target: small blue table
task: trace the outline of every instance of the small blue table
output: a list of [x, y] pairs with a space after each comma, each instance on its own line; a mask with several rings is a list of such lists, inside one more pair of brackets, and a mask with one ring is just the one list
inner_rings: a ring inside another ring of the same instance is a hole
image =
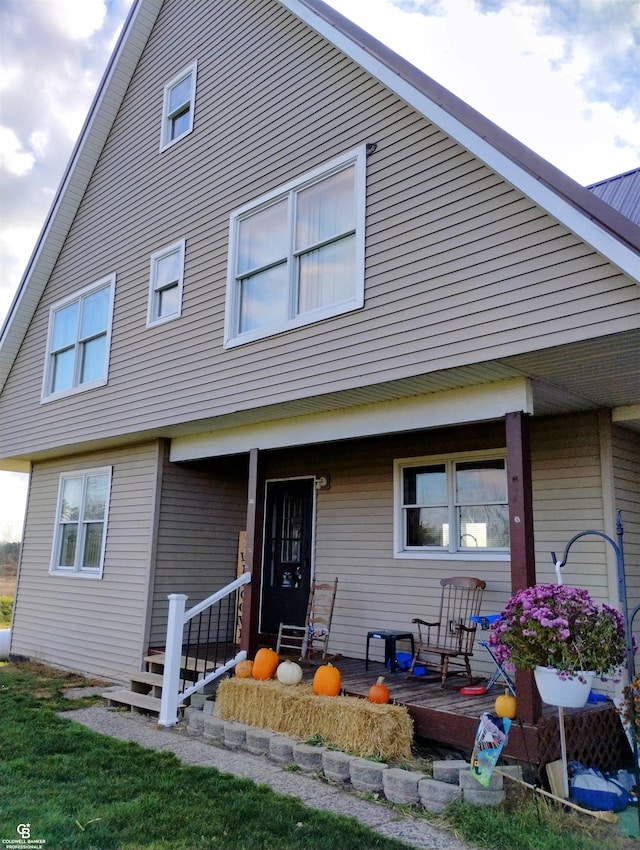
[[[498, 661], [488, 641], [484, 640], [477, 641], [489, 654], [494, 664], [495, 669], [485, 688], [488, 692], [501, 678], [514, 697], [516, 696], [515, 685], [512, 679], [504, 668], [503, 664]], [[496, 620], [500, 619], [500, 614], [493, 614], [489, 615], [470, 616], [471, 620], [479, 625], [482, 630], [487, 630]]]
[[369, 643], [371, 638], [385, 640], [385, 664], [388, 664], [391, 673], [395, 673], [397, 669], [396, 656], [396, 644], [397, 640], [409, 640], [411, 644], [411, 654], [413, 658], [415, 651], [415, 640], [412, 632], [407, 632], [388, 630], [372, 630], [367, 633], [365, 668], [368, 671], [369, 657]]

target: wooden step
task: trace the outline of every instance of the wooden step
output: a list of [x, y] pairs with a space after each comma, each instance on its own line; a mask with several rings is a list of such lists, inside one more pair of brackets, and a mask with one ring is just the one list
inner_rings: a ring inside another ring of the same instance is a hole
[[[186, 670], [191, 672], [206, 673], [213, 671], [216, 667], [215, 663], [211, 661], [205, 662], [204, 659], [195, 659], [191, 657], [181, 656], [180, 662], [181, 666], [181, 670]], [[144, 661], [148, 664], [164, 667], [166, 656], [163, 652], [156, 654], [145, 656]]]
[[142, 683], [146, 685], [162, 687], [163, 681], [163, 675], [160, 673], [156, 673], [145, 671], [141, 671], [131, 676], [130, 680], [133, 686], [136, 683]]
[[103, 694], [104, 698], [108, 700], [109, 704], [124, 705], [154, 713], [159, 715], [161, 706], [161, 701], [160, 699], [143, 694], [136, 693], [125, 689], [114, 691], [108, 691]]

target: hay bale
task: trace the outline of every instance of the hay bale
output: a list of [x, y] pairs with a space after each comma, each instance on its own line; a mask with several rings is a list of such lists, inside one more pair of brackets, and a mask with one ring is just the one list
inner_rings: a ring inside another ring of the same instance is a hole
[[406, 708], [402, 706], [373, 704], [361, 698], [344, 696], [330, 697], [314, 695], [310, 683], [288, 686], [272, 680], [266, 681], [231, 678], [219, 683], [216, 699], [216, 713], [218, 718], [259, 727], [303, 741], [319, 735], [325, 744], [359, 757], [377, 757], [387, 760], [410, 758], [413, 735], [413, 724]]

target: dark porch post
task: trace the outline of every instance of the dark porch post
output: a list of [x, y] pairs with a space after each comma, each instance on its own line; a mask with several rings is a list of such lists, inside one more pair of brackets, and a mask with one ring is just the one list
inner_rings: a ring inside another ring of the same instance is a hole
[[[512, 593], [536, 583], [532, 499], [531, 466], [529, 423], [527, 415], [520, 411], [506, 414], [505, 420], [508, 476], [508, 492], [510, 527], [511, 571]], [[531, 671], [516, 670], [516, 688], [519, 717], [526, 723], [536, 723], [541, 715], [541, 703]]]
[[259, 449], [251, 449], [249, 455], [248, 490], [245, 563], [246, 569], [252, 573], [252, 582], [244, 587], [243, 608], [240, 648], [247, 651], [248, 657], [253, 658], [258, 647], [258, 621], [261, 575], [261, 507], [260, 496], [261, 492], [259, 472]]

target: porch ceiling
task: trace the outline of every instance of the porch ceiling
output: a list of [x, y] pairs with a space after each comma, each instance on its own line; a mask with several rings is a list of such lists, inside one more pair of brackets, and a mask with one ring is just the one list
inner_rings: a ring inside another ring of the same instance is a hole
[[[548, 412], [563, 412], [586, 407], [612, 408], [614, 421], [634, 430], [640, 430], [640, 330], [636, 329], [627, 332], [522, 354], [499, 361], [503, 365], [540, 383], [536, 401], [535, 412], [540, 415], [546, 412], [545, 406], [554, 398], [557, 410], [550, 409]], [[547, 390], [550, 394], [547, 402], [544, 397]]]

